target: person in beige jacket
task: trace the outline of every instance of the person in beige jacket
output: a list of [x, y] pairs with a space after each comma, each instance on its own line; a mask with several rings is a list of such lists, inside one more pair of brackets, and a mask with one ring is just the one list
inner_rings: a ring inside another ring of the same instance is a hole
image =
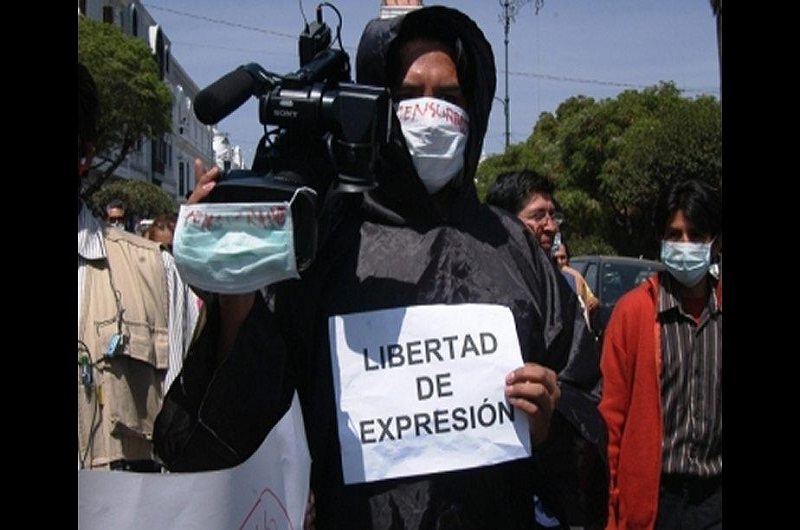
[[178, 275], [171, 254], [157, 243], [110, 226], [95, 217], [80, 195], [82, 180], [92, 161], [99, 113], [98, 93], [92, 75], [78, 62], [78, 164], [79, 186], [78, 211], [78, 467], [140, 471], [159, 471], [161, 467], [153, 458], [152, 442], [153, 422], [160, 409], [163, 396], [180, 368], [198, 316], [197, 300]]

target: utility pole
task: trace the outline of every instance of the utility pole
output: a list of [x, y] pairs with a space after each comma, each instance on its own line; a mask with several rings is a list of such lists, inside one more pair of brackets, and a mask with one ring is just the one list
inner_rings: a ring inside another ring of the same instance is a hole
[[720, 99], [722, 94], [722, 49], [721, 51], [722, 43], [722, 23], [721, 19], [722, 15], [721, 10], [721, 6], [722, 0], [710, 0], [712, 10], [716, 20], [716, 27], [718, 51], [718, 60], [720, 80]]
[[[502, 101], [504, 105], [505, 123], [505, 147], [507, 151], [510, 144], [510, 109], [509, 86], [508, 78], [509, 76], [508, 53], [509, 35], [510, 25], [515, 19], [516, 14], [519, 8], [531, 1], [529, 0], [499, 0], [500, 5], [503, 7], [502, 21], [504, 25], [505, 63], [505, 97]], [[538, 14], [539, 9], [543, 6], [544, 0], [535, 0], [535, 13]]]
[[510, 122], [509, 105], [510, 101], [509, 96], [509, 85], [508, 80], [509, 76], [508, 69], [508, 48], [510, 23], [513, 16], [513, 11], [515, 11], [516, 7], [512, 7], [512, 12], [509, 11], [510, 4], [509, 0], [500, 0], [503, 1], [504, 12], [503, 16], [504, 24], [505, 65], [505, 93], [504, 104], [505, 126], [505, 149], [508, 150], [510, 145]]

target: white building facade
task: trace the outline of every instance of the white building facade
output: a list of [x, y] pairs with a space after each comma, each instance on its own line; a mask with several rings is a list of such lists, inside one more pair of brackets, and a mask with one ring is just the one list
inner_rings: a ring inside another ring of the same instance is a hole
[[192, 108], [192, 102], [199, 89], [185, 70], [171, 56], [169, 39], [155, 20], [138, 0], [78, 0], [79, 13], [90, 18], [119, 26], [125, 34], [141, 39], [146, 42], [156, 57], [162, 77], [173, 96], [172, 119], [172, 131], [154, 140], [141, 139], [114, 173], [118, 177], [151, 182], [159, 186], [178, 203], [182, 203], [195, 184], [194, 160], [199, 157], [207, 168], [216, 162], [213, 145], [214, 133], [211, 127], [198, 122]]
[[243, 160], [242, 150], [239, 145], [232, 146], [227, 132], [222, 132], [214, 128], [213, 131], [213, 147], [216, 165], [222, 170], [235, 169], [247, 169]]

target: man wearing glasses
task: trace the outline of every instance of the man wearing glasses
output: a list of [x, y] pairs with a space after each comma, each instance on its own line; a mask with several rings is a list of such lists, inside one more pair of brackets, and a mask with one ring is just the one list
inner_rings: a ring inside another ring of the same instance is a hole
[[551, 254], [556, 235], [563, 220], [563, 215], [558, 211], [553, 197], [555, 187], [551, 181], [535, 172], [530, 170], [501, 173], [490, 187], [486, 197], [486, 203], [502, 208], [515, 214], [533, 233], [539, 244], [548, 256]]
[[[556, 249], [561, 245], [560, 227], [564, 219], [554, 198], [555, 185], [550, 180], [531, 170], [501, 173], [489, 188], [485, 202], [490, 205], [498, 207], [517, 216], [533, 234], [539, 245], [548, 257], [552, 256]], [[544, 499], [534, 496], [535, 516], [538, 523], [544, 527], [558, 527], [562, 522], [552, 512]], [[584, 462], [587, 468], [593, 469], [588, 480], [602, 480], [599, 476], [603, 474], [605, 464], [593, 456], [593, 452], [580, 450], [584, 457], [591, 460], [591, 463]], [[589, 319], [584, 302], [578, 295], [575, 283], [570, 274], [562, 270], [563, 279], [571, 286], [582, 306], [584, 317], [589, 328]], [[586, 510], [586, 518], [591, 519], [590, 510], [582, 506], [579, 510]], [[556, 261], [552, 260], [553, 265], [557, 266]]]
[[121, 199], [114, 199], [106, 205], [106, 220], [109, 225], [118, 229], [125, 230], [125, 205]]

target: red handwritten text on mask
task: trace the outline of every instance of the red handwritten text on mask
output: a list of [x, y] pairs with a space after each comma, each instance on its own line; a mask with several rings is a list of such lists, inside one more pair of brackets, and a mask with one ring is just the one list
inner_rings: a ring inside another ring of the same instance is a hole
[[248, 226], [254, 226], [268, 229], [283, 228], [286, 220], [286, 208], [283, 204], [264, 208], [249, 208], [236, 212], [214, 213], [196, 209], [190, 210], [187, 214], [184, 221], [185, 225], [192, 224], [196, 228], [210, 230], [224, 225], [241, 226], [243, 222]]
[[398, 105], [398, 118], [401, 122], [428, 121], [436, 120], [446, 122], [459, 128], [459, 131], [465, 134], [467, 133], [468, 119], [467, 114], [454, 105], [449, 105], [444, 102], [431, 101], [430, 100], [415, 103], [403, 102]]

